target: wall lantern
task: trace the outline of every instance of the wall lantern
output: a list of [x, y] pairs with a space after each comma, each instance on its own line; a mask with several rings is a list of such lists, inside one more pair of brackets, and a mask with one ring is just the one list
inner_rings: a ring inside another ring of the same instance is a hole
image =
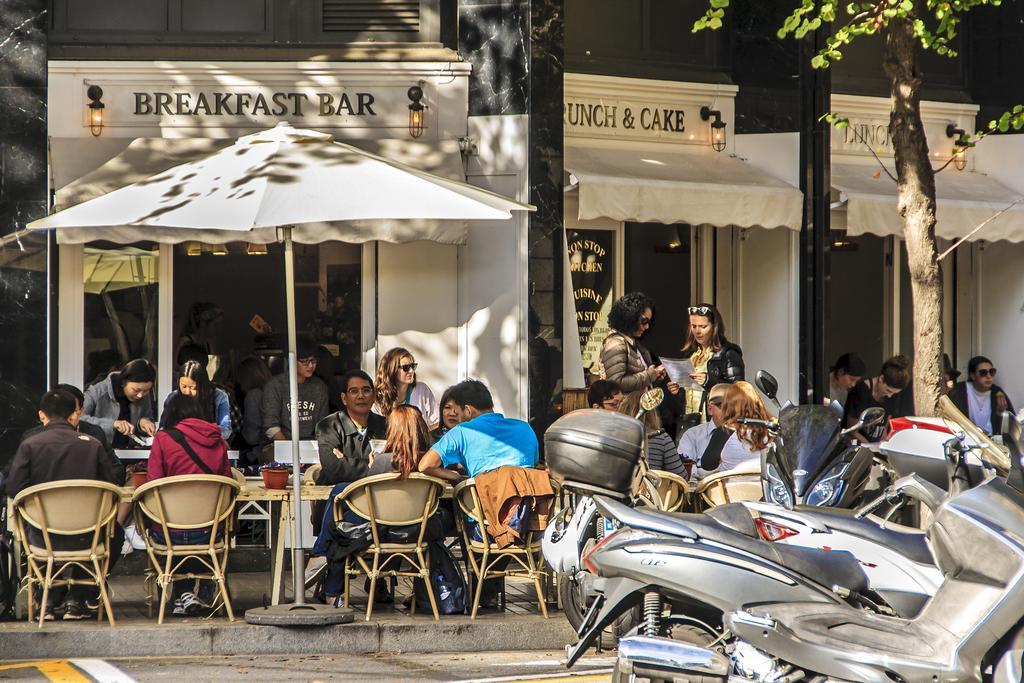
[[422, 104], [423, 92], [422, 88], [418, 85], [409, 88], [407, 95], [411, 102], [408, 106], [409, 110], [409, 133], [412, 138], [419, 138], [423, 133], [424, 129], [426, 105]]
[[952, 122], [946, 126], [946, 137], [954, 139], [952, 153], [954, 166], [959, 170], [965, 170], [967, 163], [967, 136], [965, 130], [957, 127]]
[[88, 105], [88, 117], [90, 130], [93, 136], [99, 136], [104, 125], [103, 116], [104, 104], [101, 100], [103, 93], [102, 88], [97, 85], [91, 85], [87, 90], [87, 96], [91, 102]]
[[711, 133], [711, 146], [715, 151], [720, 152], [724, 150], [726, 146], [726, 123], [721, 120], [721, 114], [720, 110], [713, 110], [706, 106], [702, 106], [700, 110], [700, 116], [703, 121], [707, 121], [713, 119], [710, 125]]

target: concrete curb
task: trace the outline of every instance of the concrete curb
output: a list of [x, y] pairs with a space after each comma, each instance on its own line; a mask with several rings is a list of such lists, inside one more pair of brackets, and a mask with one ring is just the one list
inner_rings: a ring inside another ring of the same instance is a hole
[[500, 650], [545, 649], [559, 650], [577, 639], [574, 632], [562, 615], [554, 614], [548, 620], [538, 616], [503, 616], [473, 620], [466, 617], [443, 617], [439, 623], [432, 620], [366, 622], [358, 620], [351, 624], [312, 628], [296, 628], [248, 625], [243, 622], [217, 624], [201, 623], [158, 626], [154, 624], [109, 627], [105, 624], [47, 624], [41, 631], [24, 624], [13, 627], [0, 627], [0, 651], [5, 659], [32, 659], [86, 657], [132, 657], [161, 655], [188, 656], [258, 655], [269, 654], [361, 654], [379, 652], [475, 652]]

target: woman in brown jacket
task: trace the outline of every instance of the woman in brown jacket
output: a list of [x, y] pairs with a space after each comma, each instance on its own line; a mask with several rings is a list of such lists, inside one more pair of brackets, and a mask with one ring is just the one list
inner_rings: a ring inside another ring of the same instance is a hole
[[668, 375], [661, 365], [653, 365], [650, 353], [639, 341], [650, 325], [653, 314], [653, 301], [642, 292], [632, 292], [623, 296], [612, 305], [608, 320], [612, 331], [604, 340], [600, 356], [600, 361], [604, 371], [604, 378], [618, 383], [624, 393], [649, 389], [657, 382]]

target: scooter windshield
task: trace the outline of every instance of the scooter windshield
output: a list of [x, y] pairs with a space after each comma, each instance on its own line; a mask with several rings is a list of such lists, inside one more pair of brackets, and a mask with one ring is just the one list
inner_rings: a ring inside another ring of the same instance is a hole
[[778, 445], [778, 453], [780, 464], [791, 478], [795, 495], [803, 497], [823, 467], [827, 465], [834, 448], [834, 443], [841, 427], [841, 417], [834, 408], [824, 405], [798, 405], [785, 407], [780, 414], [780, 429]]

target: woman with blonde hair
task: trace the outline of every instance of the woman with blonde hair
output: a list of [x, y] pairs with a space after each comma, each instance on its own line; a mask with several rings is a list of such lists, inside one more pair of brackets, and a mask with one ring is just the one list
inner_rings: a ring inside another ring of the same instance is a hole
[[416, 372], [418, 365], [410, 352], [403, 347], [396, 347], [386, 352], [379, 363], [374, 387], [376, 392], [377, 400], [373, 407], [374, 412], [390, 420], [390, 414], [397, 406], [408, 405], [416, 407], [431, 430], [436, 428], [440, 422], [439, 407], [434, 394], [425, 383], [417, 381]]
[[709, 466], [706, 457], [701, 463], [701, 467], [695, 468], [694, 476], [698, 479], [711, 473], [728, 471], [753, 460], [759, 460], [762, 452], [771, 442], [771, 435], [768, 429], [762, 426], [746, 425], [739, 422], [740, 418], [763, 420], [773, 419], [756, 390], [749, 382], [739, 381], [727, 387], [721, 403], [722, 427], [732, 432], [721, 451], [721, 457], [716, 466]]
[[371, 454], [371, 462], [367, 476], [388, 473], [398, 473], [403, 480], [416, 470], [420, 459], [432, 444], [430, 432], [419, 410], [411, 405], [399, 405], [389, 415], [384, 453]]
[[[647, 437], [646, 450], [647, 465], [652, 469], [665, 471], [685, 477], [686, 471], [677, 449], [674, 441], [663, 428], [660, 418], [656, 410], [644, 412], [640, 419], [644, 424]], [[640, 410], [640, 401], [643, 391], [635, 391], [627, 394], [622, 400], [619, 406], [618, 412], [634, 417]]]
[[725, 333], [725, 325], [719, 310], [713, 304], [703, 303], [688, 307], [688, 323], [687, 336], [682, 349], [683, 356], [689, 359], [694, 369], [691, 379], [695, 384], [685, 392], [685, 415], [697, 414], [702, 423], [705, 418], [706, 392], [719, 383], [730, 383], [744, 379], [745, 368], [740, 347], [728, 340]]

